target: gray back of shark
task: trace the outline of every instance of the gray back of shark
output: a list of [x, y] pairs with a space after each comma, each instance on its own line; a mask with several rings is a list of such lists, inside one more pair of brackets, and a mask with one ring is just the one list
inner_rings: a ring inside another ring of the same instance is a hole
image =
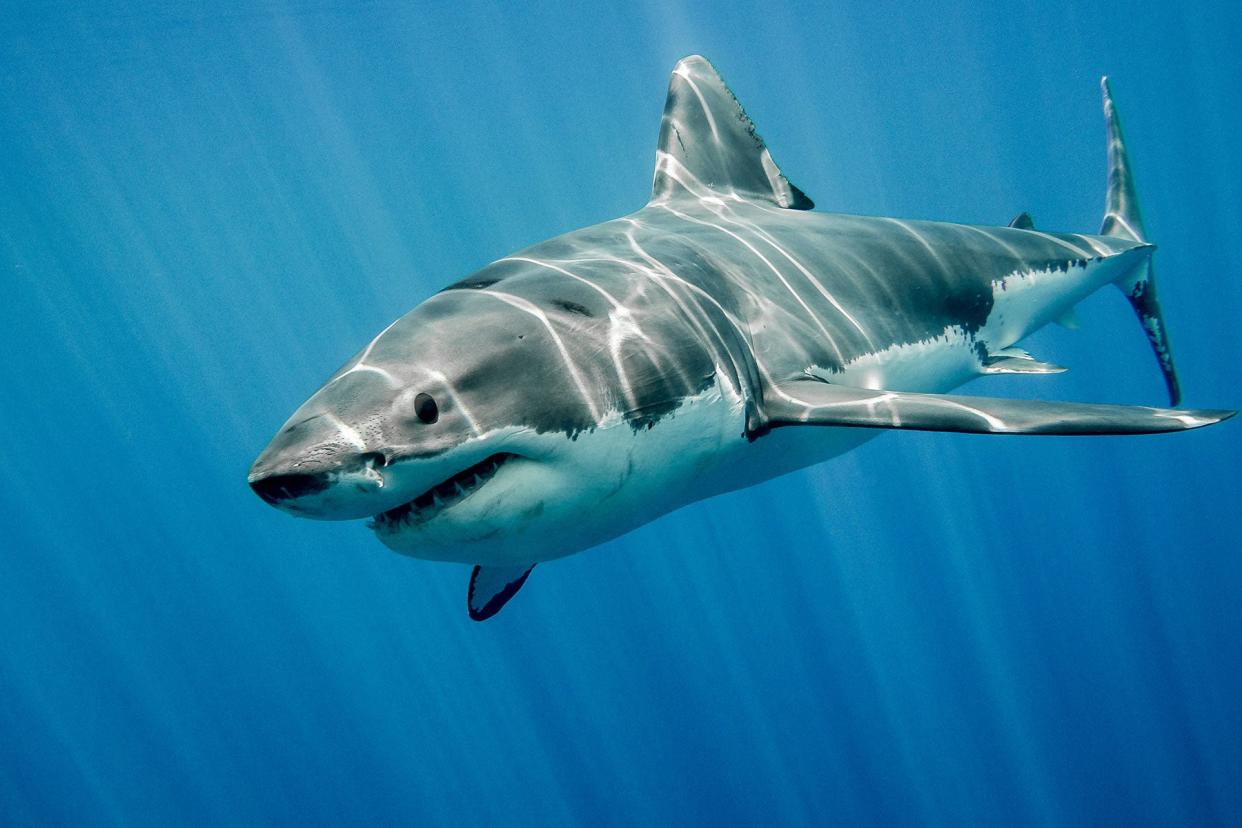
[[661, 127], [652, 200], [637, 213], [560, 236], [503, 258], [435, 295], [384, 331], [297, 411], [252, 467], [250, 482], [265, 500], [295, 514], [330, 519], [375, 516], [375, 532], [392, 549], [420, 557], [476, 563], [467, 598], [472, 618], [490, 618], [518, 591], [535, 563], [586, 549], [692, 501], [754, 483], [841, 454], [882, 429], [1034, 434], [1117, 434], [1183, 430], [1219, 421], [1233, 412], [965, 397], [943, 393], [981, 374], [1058, 372], [1015, 344], [1050, 321], [1070, 322], [1076, 303], [1107, 283], [1120, 287], [1141, 319], [1175, 406], [1181, 398], [1119, 124], [1105, 84], [1110, 180], [1104, 225], [1099, 235], [1041, 232], [1024, 213], [1006, 228], [814, 213], [810, 199], [782, 175], [748, 117], [710, 64], [696, 55], [680, 62], [673, 73]]

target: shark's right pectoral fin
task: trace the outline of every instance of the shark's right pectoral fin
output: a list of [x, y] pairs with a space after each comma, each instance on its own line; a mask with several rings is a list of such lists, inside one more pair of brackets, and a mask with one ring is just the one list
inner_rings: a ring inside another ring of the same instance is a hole
[[752, 432], [752, 438], [769, 429], [782, 426], [807, 425], [979, 433], [1071, 435], [1138, 434], [1186, 430], [1216, 423], [1235, 415], [1236, 411], [1220, 410], [1165, 409], [1140, 406], [1074, 403], [876, 390], [845, 386], [808, 378], [778, 383], [765, 390], [762, 420]]
[[470, 618], [476, 621], [483, 621], [498, 613], [523, 585], [535, 564], [512, 566], [475, 566], [470, 579], [468, 591], [468, 611]]

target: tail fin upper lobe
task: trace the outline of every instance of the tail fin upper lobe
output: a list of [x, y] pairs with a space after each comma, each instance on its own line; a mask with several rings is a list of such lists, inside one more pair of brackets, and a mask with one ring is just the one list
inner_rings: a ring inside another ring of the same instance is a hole
[[[1101, 79], [1108, 143], [1108, 183], [1105, 213], [1100, 234], [1142, 242], [1147, 241], [1134, 187], [1133, 176], [1126, 150], [1121, 126], [1111, 94], [1107, 77]], [[1163, 374], [1171, 405], [1177, 406], [1181, 399], [1181, 391], [1157, 294], [1154, 272], [1149, 258], [1145, 263], [1118, 281], [1117, 286], [1126, 296], [1144, 329]]]

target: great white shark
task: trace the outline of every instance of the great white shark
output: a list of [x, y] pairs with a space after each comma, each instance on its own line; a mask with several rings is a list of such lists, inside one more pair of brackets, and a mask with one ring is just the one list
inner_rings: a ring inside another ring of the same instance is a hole
[[494, 615], [524, 583], [534, 565], [585, 550], [695, 501], [752, 485], [844, 453], [886, 429], [1016, 434], [1129, 434], [1187, 430], [1218, 422], [1235, 412], [972, 397], [945, 393], [983, 374], [1060, 372], [1016, 346], [1048, 322], [1068, 320], [1081, 300], [1107, 284], [1120, 288], [1138, 315], [1176, 407], [1180, 392], [1119, 122], [1106, 81], [1102, 82], [1108, 141], [1107, 211], [1099, 234], [1046, 232], [1022, 214], [1008, 226], [994, 227], [812, 212], [812, 201], [784, 176], [735, 97], [706, 58], [691, 55], [674, 67], [661, 125], [651, 201], [634, 214], [571, 232], [505, 257], [437, 293], [388, 326], [293, 413], [250, 468], [249, 483], [263, 500], [292, 515], [327, 520], [367, 519], [381, 543], [416, 558], [475, 564], [466, 601], [472, 619]]

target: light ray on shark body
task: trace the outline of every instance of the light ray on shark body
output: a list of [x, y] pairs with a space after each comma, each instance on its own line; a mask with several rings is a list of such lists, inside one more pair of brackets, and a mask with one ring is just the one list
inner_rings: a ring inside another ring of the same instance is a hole
[[1121, 434], [1185, 430], [1220, 421], [1234, 412], [995, 399], [945, 393], [982, 374], [1060, 372], [1015, 345], [1050, 321], [1068, 320], [1078, 302], [1106, 284], [1121, 287], [1140, 318], [1164, 375], [1173, 406], [1181, 396], [1160, 310], [1120, 126], [1105, 83], [1104, 93], [1109, 142], [1109, 187], [1101, 235], [1041, 232], [1025, 213], [1003, 228], [811, 212], [812, 201], [784, 177], [733, 95], [706, 59], [692, 55], [674, 69], [660, 133], [652, 200], [635, 214], [572, 232], [508, 256], [436, 294], [389, 326], [297, 410], [251, 467], [250, 484], [264, 500], [292, 514], [321, 519], [368, 519], [383, 544], [413, 557], [476, 564], [467, 595], [471, 618], [490, 618], [516, 593], [535, 564], [582, 551], [694, 501], [753, 484], [837, 456], [885, 429], [1032, 434]]

